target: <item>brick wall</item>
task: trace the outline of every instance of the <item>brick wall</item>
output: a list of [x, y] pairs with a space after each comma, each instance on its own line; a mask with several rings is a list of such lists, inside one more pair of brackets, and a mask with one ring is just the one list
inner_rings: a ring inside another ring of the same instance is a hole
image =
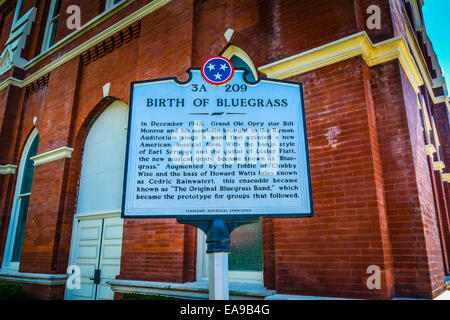
[[442, 290], [443, 278], [443, 268], [431, 186], [417, 102], [417, 98], [398, 63], [395, 61], [372, 68], [372, 88], [374, 99], [383, 165], [383, 171], [385, 186], [386, 203], [395, 274], [395, 288], [397, 296], [413, 296], [430, 297], [437, 290]]
[[[366, 81], [368, 76], [365, 64], [359, 57], [289, 79], [304, 83], [304, 91], [308, 140], [310, 153], [311, 175], [315, 217], [306, 219], [274, 219], [274, 243], [276, 278], [276, 290], [281, 293], [376, 298], [388, 298], [393, 296], [392, 263], [386, 227], [383, 188], [380, 178], [379, 153], [377, 145], [372, 102], [368, 101]], [[371, 291], [366, 287], [367, 268], [372, 265], [378, 265], [382, 271], [382, 285], [380, 290]]]
[[403, 69], [400, 70], [408, 126], [411, 142], [411, 149], [414, 161], [414, 166], [422, 219], [423, 223], [423, 230], [425, 237], [425, 245], [428, 262], [428, 270], [430, 274], [430, 284], [433, 297], [442, 292], [445, 287], [445, 283], [441, 250], [437, 225], [437, 221], [431, 184], [430, 177], [427, 173], [428, 166], [422, 127], [417, 102], [417, 96]]

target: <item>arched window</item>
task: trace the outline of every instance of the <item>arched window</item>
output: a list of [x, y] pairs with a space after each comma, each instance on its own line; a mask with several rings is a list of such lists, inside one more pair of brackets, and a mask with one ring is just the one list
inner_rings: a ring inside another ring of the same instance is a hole
[[19, 267], [20, 260], [29, 205], [34, 172], [34, 167], [33, 160], [31, 158], [37, 155], [39, 140], [38, 130], [34, 129], [27, 141], [23, 150], [18, 173], [14, 198], [13, 208], [11, 213], [10, 222], [4, 256], [3, 263], [3, 268], [10, 269], [17, 271]]
[[114, 298], [114, 294], [107, 282], [114, 279], [120, 273], [120, 268], [123, 228], [123, 220], [121, 216], [121, 210], [127, 134], [128, 107], [123, 101], [115, 101], [97, 118], [89, 131], [84, 146], [76, 215], [74, 221], [69, 264], [79, 266], [81, 270], [81, 289], [66, 289], [66, 299], [83, 300], [109, 300]]
[[123, 180], [125, 157], [128, 111], [128, 106], [124, 103], [120, 101], [116, 101], [105, 110], [95, 122], [90, 130], [85, 143], [83, 155], [77, 210], [78, 215], [106, 212], [120, 212], [123, 186]]

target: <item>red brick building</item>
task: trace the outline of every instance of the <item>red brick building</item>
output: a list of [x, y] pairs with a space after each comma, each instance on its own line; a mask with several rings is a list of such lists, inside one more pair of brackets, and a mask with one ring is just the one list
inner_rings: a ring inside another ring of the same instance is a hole
[[[222, 55], [250, 71], [250, 75], [303, 82], [315, 217], [300, 219], [263, 219], [261, 223], [244, 227], [233, 233], [230, 260], [231, 298], [289, 298], [283, 295], [380, 299], [403, 298], [433, 298], [444, 292], [450, 265], [450, 137], [449, 132], [450, 106], [446, 84], [427, 33], [421, 10], [424, 0], [141, 0], [92, 0], [88, 1], [54, 0], [0, 0], [0, 281], [22, 284], [31, 296], [43, 299], [111, 299], [127, 292], [166, 294], [183, 297], [207, 297], [204, 236], [192, 227], [179, 224], [174, 220], [121, 220], [120, 210], [130, 85], [131, 81], [170, 77], [187, 78], [186, 69], [199, 66], [209, 56]], [[68, 265], [81, 267], [81, 290], [66, 289]], [[371, 265], [381, 270], [380, 288], [367, 288]], [[101, 270], [100, 284], [93, 283], [94, 270]], [[78, 11], [80, 7], [81, 28], [75, 29]]]

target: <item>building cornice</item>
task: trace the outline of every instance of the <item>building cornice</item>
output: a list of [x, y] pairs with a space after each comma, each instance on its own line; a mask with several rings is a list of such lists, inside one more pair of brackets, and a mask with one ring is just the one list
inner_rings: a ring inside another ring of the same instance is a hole
[[[12, 81], [8, 78], [0, 84], [0, 91], [9, 85], [14, 85], [21, 88], [26, 86], [72, 59], [77, 57], [82, 53], [92, 47], [102, 42], [119, 31], [140, 20], [151, 13], [171, 2], [171, 0], [155, 0], [129, 15], [125, 18], [81, 44], [77, 47], [58, 58], [23, 80]], [[49, 50], [29, 61], [25, 68], [26, 71], [35, 65], [57, 50], [61, 48], [69, 42], [72, 41], [102, 22], [107, 19], [125, 6], [134, 1], [128, 1], [116, 8], [94, 19], [88, 23], [79, 30], [69, 35], [57, 43]]]
[[[403, 15], [403, 19], [406, 31], [406, 39], [410, 46], [412, 54], [415, 60], [422, 75], [428, 91], [432, 99], [434, 104], [442, 103], [446, 103], [448, 108], [450, 108], [447, 96], [439, 96], [437, 97], [434, 93], [433, 89], [435, 86], [433, 79], [428, 68], [427, 63], [425, 59], [422, 51], [418, 42], [417, 37], [410, 21], [407, 15], [406, 10], [402, 4]], [[432, 55], [435, 54], [430, 42], [426, 49], [433, 51], [429, 54], [433, 64], [433, 59]], [[427, 42], [428, 35], [426, 34], [425, 30], [420, 30], [423, 34], [424, 41]], [[444, 79], [442, 79], [442, 85], [445, 87]], [[437, 57], [435, 63], [439, 64], [437, 63]], [[437, 72], [440, 72], [438, 68]]]
[[51, 162], [66, 158], [71, 158], [72, 153], [74, 149], [67, 147], [62, 147], [57, 149], [49, 151], [31, 158], [34, 162], [34, 166], [37, 166], [45, 164]]
[[16, 171], [17, 167], [17, 166], [9, 164], [5, 165], [0, 165], [0, 175], [8, 175], [10, 174], [14, 175]]
[[[450, 114], [450, 97], [442, 96], [436, 97], [433, 90], [433, 85], [423, 56], [417, 45], [415, 38], [410, 28], [409, 22], [407, 22], [407, 38], [411, 47], [411, 52], [405, 37], [397, 37], [378, 43], [374, 45], [365, 32], [358, 33], [330, 43], [258, 68], [263, 73], [268, 77], [284, 79], [361, 55], [369, 66], [373, 66], [396, 59], [398, 59], [417, 93], [418, 87], [425, 84], [434, 104], [445, 103]], [[14, 85], [21, 88], [26, 86], [92, 47], [100, 43], [117, 32], [171, 2], [171, 0], [155, 0], [85, 42], [34, 73], [22, 81], [10, 78], [0, 83], [0, 91], [9, 85]], [[67, 42], [72, 41], [133, 1], [130, 0], [112, 11], [98, 17], [85, 25], [78, 31], [71, 34], [56, 44], [48, 51], [34, 58], [26, 65], [25, 69], [29, 69], [43, 59], [66, 44]]]
[[275, 62], [259, 67], [258, 70], [270, 78], [281, 79], [285, 79], [340, 62], [357, 56], [361, 56], [369, 67], [375, 66], [393, 60], [398, 59], [409, 80], [416, 92], [419, 92], [419, 87], [425, 84], [434, 104], [445, 103], [450, 114], [450, 101], [449, 97], [443, 96], [436, 97], [433, 90], [433, 86], [422, 53], [415, 46], [415, 38], [411, 35], [411, 30], [407, 27], [407, 36], [410, 42], [414, 44], [411, 52], [407, 40], [402, 36], [396, 37], [373, 45], [373, 43], [365, 31], [358, 33], [349, 36], [327, 44]]

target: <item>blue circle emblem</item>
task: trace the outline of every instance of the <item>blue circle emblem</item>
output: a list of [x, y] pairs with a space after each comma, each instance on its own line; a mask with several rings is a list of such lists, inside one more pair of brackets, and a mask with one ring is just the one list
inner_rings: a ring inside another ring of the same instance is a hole
[[221, 85], [226, 83], [231, 80], [234, 74], [234, 68], [231, 62], [227, 59], [223, 57], [216, 56], [210, 58], [205, 61], [201, 69], [202, 77], [209, 83], [215, 85]]

